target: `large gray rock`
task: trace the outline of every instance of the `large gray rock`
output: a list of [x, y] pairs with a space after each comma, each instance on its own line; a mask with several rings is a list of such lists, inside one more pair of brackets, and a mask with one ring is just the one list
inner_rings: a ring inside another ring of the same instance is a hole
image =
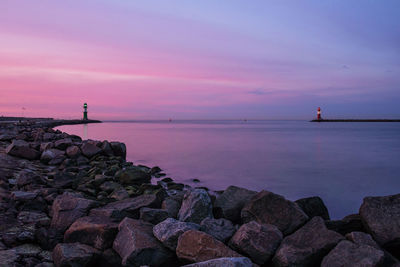
[[295, 201], [301, 208], [309, 217], [310, 218], [317, 216], [321, 217], [325, 220], [330, 220], [330, 218], [328, 210], [325, 205], [323, 201], [320, 197], [316, 196], [314, 197], [309, 197], [300, 199]]
[[260, 224], [254, 221], [248, 223], [241, 226], [229, 242], [229, 246], [244, 255], [248, 256], [254, 262], [261, 265], [267, 263], [271, 259], [282, 240], [283, 236], [277, 227], [269, 224]]
[[239, 258], [231, 257], [226, 257], [224, 258], [219, 258], [201, 262], [191, 264], [187, 265], [184, 265], [184, 267], [222, 267], [220, 266], [227, 267], [253, 267], [254, 265], [249, 258], [243, 257], [237, 257]]
[[154, 208], [158, 207], [159, 202], [156, 196], [151, 194], [147, 195], [141, 195], [134, 198], [130, 198], [110, 203], [103, 207], [99, 208], [92, 209], [89, 216], [103, 216], [113, 218], [118, 220], [122, 220], [123, 218], [128, 217], [138, 219], [140, 214], [140, 208], [145, 207], [150, 207]]
[[71, 138], [63, 138], [65, 139], [61, 139], [54, 142], [55, 149], [56, 148], [61, 150], [65, 150], [68, 147], [72, 145], [73, 143]]
[[203, 189], [195, 189], [193, 190], [188, 190], [185, 194], [182, 203], [181, 207], [178, 214], [178, 219], [181, 221], [192, 222], [200, 224], [203, 219], [207, 218], [211, 218], [213, 217], [212, 213], [212, 209], [211, 200], [207, 192]]
[[21, 140], [15, 140], [6, 148], [5, 152], [10, 155], [14, 156], [31, 160], [38, 159], [40, 155], [40, 153], [36, 150], [30, 147], [29, 143], [25, 141]]
[[241, 211], [244, 206], [253, 196], [257, 194], [257, 191], [252, 191], [247, 189], [234, 186], [229, 186], [221, 195], [217, 196], [216, 200], [214, 204], [214, 207], [221, 216], [231, 221], [236, 223], [240, 222]]
[[349, 241], [345, 240], [339, 243], [327, 256], [325, 256], [320, 266], [327, 267], [361, 267], [368, 266], [373, 267], [382, 266], [384, 259], [384, 252], [371, 246], [367, 245], [355, 244]]
[[97, 249], [102, 250], [112, 247], [113, 242], [116, 235], [118, 231], [118, 224], [106, 217], [94, 217], [89, 216], [85, 217], [82, 217], [76, 220], [69, 228], [64, 235], [64, 243], [71, 243], [78, 242], [84, 244], [90, 245]]
[[72, 266], [98, 266], [99, 263], [100, 251], [87, 245], [82, 244], [78, 243], [71, 243], [67, 244], [63, 243], [59, 243], [54, 249], [52, 255], [53, 260], [56, 267]]
[[378, 197], [365, 197], [363, 203], [361, 206], [359, 212], [364, 225], [367, 230], [380, 245], [396, 256], [400, 258], [400, 194], [395, 195]]
[[42, 163], [54, 163], [50, 165], [54, 165], [59, 164], [65, 159], [65, 152], [57, 149], [48, 149], [42, 152], [40, 159]]
[[89, 158], [90, 158], [101, 153], [102, 150], [94, 144], [90, 142], [84, 142], [80, 148], [83, 155]]
[[78, 195], [66, 192], [64, 194], [57, 197], [54, 201], [52, 207], [52, 213], [53, 215], [51, 223], [51, 227], [58, 230], [62, 232], [66, 230], [74, 221], [81, 217], [86, 216], [89, 210], [98, 204], [94, 201], [83, 198]]
[[324, 256], [332, 249], [334, 248], [337, 243], [344, 239], [344, 237], [336, 232], [327, 229], [322, 218], [320, 217], [315, 217], [294, 233], [284, 238], [275, 255], [273, 258], [273, 262], [275, 266], [315, 266], [319, 265]]
[[153, 233], [156, 238], [163, 243], [163, 245], [172, 250], [175, 251], [176, 249], [179, 237], [185, 232], [189, 230], [197, 230], [201, 227], [197, 224], [178, 221], [172, 218], [169, 218], [158, 224], [153, 227]]
[[200, 230], [207, 233], [211, 235], [218, 240], [219, 240], [225, 243], [233, 236], [236, 231], [236, 229], [232, 222], [226, 219], [220, 218], [222, 219], [206, 218], [200, 223], [201, 228], [200, 229]]
[[285, 236], [293, 232], [304, 224], [309, 218], [299, 206], [295, 203], [286, 199], [282, 196], [263, 190], [251, 198], [251, 199], [243, 208], [241, 212], [242, 220], [245, 223], [254, 220], [260, 223], [275, 225]]
[[113, 249], [121, 256], [123, 265], [134, 266], [140, 266], [144, 265], [155, 266], [159, 266], [167, 263], [172, 260], [174, 256], [172, 252], [165, 248], [153, 235], [152, 231], [153, 225], [142, 221], [126, 218], [119, 224], [119, 231], [113, 243]]
[[130, 167], [116, 173], [115, 177], [121, 184], [125, 185], [129, 185], [146, 183], [150, 182], [151, 178], [150, 174], [137, 167]]
[[191, 263], [196, 262], [200, 262], [218, 258], [229, 257], [241, 257], [243, 256], [232, 250], [223, 243], [217, 240], [210, 235], [196, 230], [189, 230], [184, 233], [180, 236], [176, 250], [176, 254], [181, 261]]

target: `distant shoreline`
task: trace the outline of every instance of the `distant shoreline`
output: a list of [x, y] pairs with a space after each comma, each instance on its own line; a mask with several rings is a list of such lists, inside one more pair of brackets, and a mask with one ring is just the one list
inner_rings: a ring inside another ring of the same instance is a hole
[[325, 119], [317, 120], [319, 119], [315, 119], [310, 121], [311, 122], [400, 122], [400, 119]]

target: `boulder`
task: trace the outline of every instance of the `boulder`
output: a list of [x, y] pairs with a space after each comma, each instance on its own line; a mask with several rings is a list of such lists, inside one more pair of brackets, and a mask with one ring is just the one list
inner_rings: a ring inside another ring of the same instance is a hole
[[216, 213], [225, 218], [233, 222], [238, 223], [240, 222], [241, 216], [240, 212], [244, 206], [253, 196], [257, 194], [257, 191], [252, 191], [247, 189], [234, 186], [229, 186], [221, 195], [217, 196], [216, 200], [214, 204], [214, 208], [216, 209]]
[[66, 153], [69, 158], [76, 158], [80, 156], [81, 155], [81, 151], [79, 147], [75, 145], [71, 146], [70, 146], [66, 149]]
[[282, 240], [283, 236], [277, 227], [269, 224], [260, 224], [254, 221], [252, 221], [241, 226], [232, 238], [229, 243], [230, 247], [244, 255], [248, 256], [252, 261], [258, 264], [262, 265], [266, 263], [271, 259]]
[[21, 140], [15, 140], [6, 148], [5, 152], [10, 155], [30, 160], [34, 160], [39, 158], [40, 154], [38, 151], [30, 147], [29, 143], [25, 141]]
[[140, 208], [145, 207], [150, 207], [157, 208], [159, 204], [158, 198], [154, 195], [141, 195], [134, 198], [130, 198], [110, 203], [100, 208], [91, 209], [90, 216], [103, 216], [113, 218], [121, 221], [124, 217], [128, 217], [138, 219], [140, 214]]
[[337, 243], [344, 239], [344, 237], [336, 232], [327, 229], [322, 218], [320, 217], [315, 217], [294, 233], [284, 238], [275, 255], [273, 258], [273, 263], [277, 266], [318, 266], [324, 257], [330, 250], [334, 248]]
[[139, 168], [135, 167], [130, 167], [116, 173], [115, 177], [117, 181], [124, 185], [129, 185], [146, 183], [150, 182], [151, 178], [150, 174], [146, 172], [145, 172]]
[[142, 220], [153, 224], [157, 224], [163, 221], [168, 218], [168, 214], [169, 215], [167, 211], [160, 209], [156, 209], [144, 207], [140, 209], [140, 220]]
[[314, 197], [309, 197], [300, 199], [294, 202], [300, 206], [300, 207], [307, 215], [310, 218], [317, 216], [321, 217], [325, 220], [330, 220], [330, 218], [328, 210], [325, 205], [323, 201], [320, 197], [316, 196]]
[[219, 240], [225, 243], [233, 236], [236, 231], [236, 229], [232, 222], [226, 219], [220, 218], [222, 219], [206, 218], [200, 223], [200, 230], [209, 234], [218, 240]]
[[179, 237], [185, 232], [189, 230], [197, 230], [201, 227], [197, 224], [178, 221], [172, 218], [169, 218], [161, 222], [153, 227], [153, 233], [156, 238], [163, 243], [164, 246], [175, 252], [177, 245]]
[[126, 159], [126, 145], [124, 143], [118, 142], [110, 142], [111, 147], [115, 156], [119, 156], [123, 158], [124, 159]]
[[394, 195], [379, 197], [365, 197], [363, 203], [361, 206], [359, 212], [362, 222], [367, 230], [377, 242], [395, 256], [400, 258], [400, 194]]
[[106, 217], [98, 217], [89, 216], [85, 217], [82, 217], [76, 220], [69, 228], [64, 235], [64, 243], [71, 243], [78, 242], [82, 244], [86, 244], [91, 246], [97, 249], [102, 250], [112, 247], [113, 242], [116, 235], [118, 231], [118, 224]]
[[76, 220], [81, 217], [86, 216], [89, 210], [97, 205], [96, 201], [89, 200], [79, 196], [79, 195], [67, 192], [57, 197], [53, 203], [52, 208], [52, 213], [53, 215], [51, 223], [51, 227], [59, 231], [63, 232]]
[[287, 200], [282, 196], [263, 190], [252, 197], [250, 201], [244, 206], [241, 212], [242, 221], [245, 223], [254, 220], [260, 223], [275, 225], [285, 236], [293, 232], [307, 222], [309, 218], [297, 204], [291, 201]]
[[232, 257], [227, 257], [223, 258], [219, 258], [201, 262], [191, 264], [187, 265], [184, 265], [184, 267], [221, 267], [219, 266], [228, 267], [253, 267], [254, 265], [251, 261], [251, 260], [245, 257], [236, 257], [238, 258]]
[[178, 213], [182, 202], [170, 197], [168, 197], [163, 200], [161, 207], [168, 212], [170, 218], [177, 218]]
[[88, 158], [91, 158], [96, 155], [100, 154], [102, 150], [94, 144], [93, 144], [89, 142], [85, 142], [85, 144], [84, 142], [80, 148], [82, 153], [82, 154]]
[[28, 169], [24, 170], [22, 170], [19, 174], [16, 180], [17, 185], [21, 188], [28, 185], [30, 186], [31, 185], [42, 184], [40, 185], [46, 184], [46, 183], [45, 179], [35, 172], [32, 171]]
[[[40, 159], [42, 163], [48, 163], [51, 165], [57, 165], [61, 163], [65, 158], [65, 152], [57, 149], [48, 149], [42, 152]], [[50, 164], [51, 163], [53, 164]]]
[[169, 263], [174, 257], [173, 253], [167, 249], [163, 247], [161, 243], [152, 234], [153, 225], [142, 221], [126, 218], [119, 224], [119, 231], [113, 243], [113, 249], [121, 256], [123, 265], [136, 266], [148, 265], [151, 266], [158, 266]]
[[339, 243], [327, 256], [325, 256], [320, 266], [327, 267], [347, 267], [358, 267], [369, 266], [373, 267], [382, 266], [384, 259], [384, 252], [371, 246], [367, 245], [355, 244], [349, 241], [345, 240]]
[[328, 229], [335, 231], [343, 235], [345, 235], [350, 232], [357, 231], [361, 232], [365, 231], [364, 227], [362, 223], [361, 218], [359, 214], [350, 214], [352, 215], [345, 216], [343, 219], [339, 220], [329, 220], [325, 222]]
[[114, 154], [114, 153], [112, 149], [111, 144], [107, 141], [106, 140], [102, 142], [101, 148], [103, 152], [103, 154], [109, 156], [113, 156]]
[[179, 209], [178, 217], [180, 221], [193, 222], [199, 224], [203, 219], [207, 218], [211, 218], [213, 217], [212, 213], [212, 209], [211, 200], [207, 192], [203, 189], [196, 189], [192, 190], [189, 190], [185, 193], [180, 210]]
[[99, 261], [100, 252], [96, 249], [84, 244], [76, 243], [68, 243], [70, 244], [59, 243], [54, 249], [52, 255], [53, 260], [56, 267], [72, 266], [97, 266]]
[[243, 256], [232, 250], [220, 241], [217, 240], [210, 235], [200, 231], [194, 230], [188, 230], [180, 236], [176, 250], [176, 254], [180, 260], [188, 263], [199, 262], [205, 261], [217, 258], [228, 257], [243, 257]]
[[73, 144], [72, 139], [70, 138], [63, 138], [65, 139], [61, 139], [54, 142], [55, 149], [56, 148], [61, 150], [65, 150], [66, 149]]
[[361, 245], [367, 245], [380, 249], [379, 245], [372, 239], [371, 235], [361, 232], [352, 232], [345, 235], [346, 239], [353, 242], [353, 243]]

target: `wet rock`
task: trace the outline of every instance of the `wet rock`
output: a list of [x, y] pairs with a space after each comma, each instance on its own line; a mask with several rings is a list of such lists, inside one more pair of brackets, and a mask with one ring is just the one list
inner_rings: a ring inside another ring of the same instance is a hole
[[116, 235], [118, 231], [118, 224], [106, 217], [96, 217], [89, 216], [85, 217], [82, 217], [76, 220], [69, 228], [64, 235], [64, 243], [72, 243], [76, 242], [89, 245], [97, 249], [102, 250], [112, 247], [112, 244]]
[[118, 142], [110, 142], [111, 147], [115, 156], [119, 156], [123, 158], [124, 159], [126, 159], [126, 145], [124, 143]]
[[10, 155], [14, 156], [31, 160], [34, 160], [39, 158], [40, 154], [36, 149], [31, 148], [27, 142], [22, 140], [15, 140], [6, 148], [5, 152]]
[[215, 209], [220, 211], [216, 213], [221, 213], [221, 216], [233, 222], [240, 222], [241, 211], [244, 206], [257, 192], [253, 191], [247, 189], [234, 186], [229, 186], [221, 195], [217, 196], [216, 200], [214, 204]]
[[294, 233], [284, 238], [275, 255], [273, 258], [273, 263], [277, 266], [315, 266], [319, 265], [325, 255], [339, 242], [344, 239], [344, 237], [333, 231], [327, 229], [322, 218], [320, 217], [315, 217]]
[[4, 250], [0, 251], [0, 265], [5, 267], [10, 266], [17, 266], [16, 264], [19, 258], [20, 258], [16, 252], [16, 250], [14, 249], [10, 249], [8, 250]]
[[65, 192], [64, 194], [57, 197], [54, 202], [52, 206], [52, 213], [53, 215], [51, 223], [51, 227], [63, 232], [76, 220], [81, 217], [86, 216], [89, 210], [98, 204], [94, 201], [83, 198], [76, 194]]
[[195, 263], [188, 265], [184, 265], [184, 267], [218, 267], [222, 266], [227, 267], [253, 267], [254, 265], [249, 258], [243, 257], [236, 257], [238, 258], [230, 257], [226, 257], [224, 258], [219, 258], [201, 262]]
[[207, 218], [211, 218], [213, 217], [212, 213], [212, 209], [211, 200], [207, 192], [203, 189], [196, 189], [192, 190], [189, 190], [185, 193], [180, 210], [179, 209], [178, 217], [180, 221], [193, 222], [199, 224], [203, 219]]
[[378, 249], [380, 249], [378, 244], [372, 239], [371, 235], [361, 232], [352, 232], [347, 234], [346, 233], [346, 238], [356, 244], [364, 245], [368, 245], [374, 247]]
[[161, 172], [162, 170], [160, 167], [156, 166], [154, 167], [152, 167], [149, 172], [150, 172], [151, 175], [153, 175]]
[[151, 178], [150, 174], [141, 170], [140, 168], [134, 167], [130, 167], [125, 169], [118, 172], [117, 171], [116, 177], [117, 181], [124, 185], [141, 184], [150, 182]]
[[341, 220], [334, 220], [326, 221], [326, 225], [328, 229], [335, 231], [343, 235], [344, 235], [351, 232], [356, 231], [362, 232], [365, 231], [364, 227], [362, 223], [360, 215], [356, 214], [352, 214], [345, 217]]
[[169, 218], [161, 222], [153, 227], [153, 233], [156, 238], [163, 243], [163, 245], [172, 250], [175, 251], [176, 249], [179, 237], [185, 232], [189, 230], [197, 230], [201, 227], [197, 224], [178, 221], [172, 218]]
[[135, 219], [139, 218], [139, 214], [140, 208], [145, 207], [152, 207], [157, 208], [159, 201], [155, 195], [142, 195], [134, 198], [130, 198], [110, 203], [103, 207], [99, 208], [92, 209], [89, 216], [103, 216], [113, 218], [119, 220], [123, 219], [125, 217], [135, 218]]
[[80, 149], [81, 149], [82, 154], [88, 158], [91, 158], [95, 156], [96, 155], [100, 154], [102, 150], [94, 144], [93, 144], [89, 142], [84, 142], [86, 143], [83, 143]]
[[65, 139], [61, 139], [54, 142], [55, 149], [56, 148], [61, 150], [65, 150], [66, 149], [73, 144], [72, 139], [70, 138], [63, 138]]
[[346, 240], [339, 243], [327, 256], [325, 256], [320, 266], [326, 267], [345, 266], [381, 266], [384, 260], [384, 252], [373, 247], [372, 246], [356, 244]]
[[178, 241], [178, 244], [176, 249], [176, 253], [179, 259], [186, 262], [200, 262], [209, 260], [217, 258], [228, 257], [241, 257], [243, 256], [232, 250], [220, 241], [217, 240], [210, 235], [196, 230], [188, 230], [181, 235]]
[[77, 158], [81, 155], [81, 151], [79, 147], [75, 145], [71, 146], [70, 146], [66, 149], [66, 153], [69, 158]]
[[244, 255], [248, 256], [254, 262], [261, 265], [267, 263], [271, 259], [282, 240], [283, 235], [276, 226], [271, 225], [267, 224], [260, 224], [254, 221], [248, 223], [241, 226], [229, 242], [229, 246]]
[[367, 230], [377, 242], [395, 256], [400, 258], [400, 194], [395, 195], [378, 197], [365, 197], [362, 205], [361, 205], [359, 213], [364, 225]]
[[309, 197], [300, 199], [294, 202], [300, 206], [300, 207], [308, 216], [310, 218], [317, 216], [321, 217], [325, 220], [330, 220], [330, 217], [327, 209], [323, 201], [320, 197], [316, 196], [314, 197]]
[[64, 243], [60, 243], [54, 248], [52, 256], [54, 263], [56, 267], [67, 266], [97, 266], [100, 253], [98, 250], [87, 245], [82, 244], [78, 243], [70, 243], [66, 244]]
[[144, 207], [140, 209], [140, 220], [142, 220], [148, 222], [152, 224], [157, 224], [163, 221], [168, 218], [168, 214], [169, 215], [167, 211], [160, 209], [156, 209]]
[[119, 231], [113, 245], [113, 249], [121, 256], [123, 265], [136, 266], [148, 265], [151, 266], [159, 266], [167, 263], [173, 259], [173, 253], [162, 246], [160, 242], [153, 236], [152, 231], [153, 225], [142, 221], [126, 218], [119, 224]]
[[304, 224], [308, 220], [308, 216], [304, 213], [298, 205], [291, 201], [287, 200], [282, 196], [263, 190], [251, 198], [251, 199], [243, 208], [241, 212], [242, 221], [245, 223], [254, 220], [260, 223], [275, 225], [285, 236], [293, 232]]
[[61, 163], [65, 158], [65, 152], [57, 149], [50, 149], [43, 151], [40, 158], [41, 162], [52, 165], [56, 165]]
[[201, 227], [200, 230], [209, 234], [218, 240], [221, 241], [225, 243], [226, 242], [233, 236], [236, 231], [236, 229], [232, 222], [228, 220], [224, 219], [205, 218], [200, 224]]

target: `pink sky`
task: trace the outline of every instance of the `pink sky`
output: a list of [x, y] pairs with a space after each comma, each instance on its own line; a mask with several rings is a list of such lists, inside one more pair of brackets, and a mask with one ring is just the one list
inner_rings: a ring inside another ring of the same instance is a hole
[[[0, 6], [0, 115], [21, 116], [25, 107], [25, 115], [70, 118], [80, 117], [83, 102], [89, 103], [89, 117], [101, 119], [223, 118], [303, 118], [313, 115], [316, 106], [325, 106], [334, 114], [368, 115], [372, 111], [386, 115], [400, 115], [393, 103], [399, 98], [399, 46], [398, 23], [390, 13], [395, 3], [388, 4], [387, 10], [370, 5], [364, 6], [364, 16], [351, 16], [356, 7], [324, 6], [315, 1], [301, 7], [283, 5], [274, 0], [268, 7], [263, 1], [255, 1], [250, 8], [243, 1], [222, 1], [218, 7], [212, 2], [172, 1], [168, 4], [151, 1], [60, 1], [24, 1], [4, 0]], [[308, 18], [307, 13], [311, 9], [318, 10], [320, 15], [313, 19]], [[347, 19], [353, 22], [350, 29], [342, 26]], [[362, 32], [367, 25], [372, 32]]]

